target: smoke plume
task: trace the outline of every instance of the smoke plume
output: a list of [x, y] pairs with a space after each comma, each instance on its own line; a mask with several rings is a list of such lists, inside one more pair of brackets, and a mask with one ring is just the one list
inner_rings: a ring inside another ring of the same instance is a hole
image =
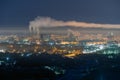
[[90, 28], [113, 28], [120, 29], [120, 24], [104, 24], [90, 23], [83, 22], [73, 21], [69, 21], [57, 20], [50, 17], [39, 17], [35, 18], [35, 20], [31, 21], [30, 20], [29, 27], [30, 29], [31, 27], [34, 28], [48, 27], [59, 27], [64, 26], [73, 27], [77, 27]]

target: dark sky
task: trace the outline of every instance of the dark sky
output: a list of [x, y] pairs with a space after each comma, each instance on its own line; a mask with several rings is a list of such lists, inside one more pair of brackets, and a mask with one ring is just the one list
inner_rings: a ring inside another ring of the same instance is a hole
[[73, 20], [85, 22], [102, 23], [119, 24], [120, 24], [120, 0], [0, 0], [0, 27], [6, 26], [8, 27], [15, 26], [20, 27], [24, 27], [29, 25], [29, 21], [34, 20], [35, 17], [40, 16], [46, 16], [54, 18], [60, 20], [65, 20], [65, 21], [69, 20]]

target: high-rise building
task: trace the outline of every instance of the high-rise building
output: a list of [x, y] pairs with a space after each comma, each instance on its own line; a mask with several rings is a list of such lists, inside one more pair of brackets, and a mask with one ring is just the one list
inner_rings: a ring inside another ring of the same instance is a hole
[[109, 32], [107, 37], [108, 39], [108, 41], [114, 41], [114, 36], [113, 32]]

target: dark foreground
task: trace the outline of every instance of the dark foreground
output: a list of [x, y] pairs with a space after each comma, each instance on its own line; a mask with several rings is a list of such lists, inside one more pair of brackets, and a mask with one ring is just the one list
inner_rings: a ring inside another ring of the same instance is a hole
[[105, 55], [103, 54], [93, 54], [79, 55], [74, 58], [70, 58], [64, 57], [60, 55], [39, 54], [31, 54], [27, 53], [23, 55], [24, 54], [13, 54], [7, 53], [5, 54], [1, 53], [0, 56], [0, 80], [9, 80], [7, 79], [14, 80], [120, 80], [120, 55], [118, 54]]

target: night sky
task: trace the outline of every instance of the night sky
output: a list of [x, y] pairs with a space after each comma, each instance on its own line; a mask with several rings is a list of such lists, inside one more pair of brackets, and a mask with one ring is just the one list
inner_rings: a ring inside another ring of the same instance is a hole
[[120, 24], [120, 0], [0, 0], [0, 27], [9, 27], [13, 26], [20, 27], [28, 27], [29, 23], [29, 21], [34, 20], [35, 17], [40, 16], [47, 17], [45, 16], [54, 18], [58, 20], [63, 20], [65, 21], [70, 20], [74, 20], [78, 21], [87, 22], [111, 24]]

